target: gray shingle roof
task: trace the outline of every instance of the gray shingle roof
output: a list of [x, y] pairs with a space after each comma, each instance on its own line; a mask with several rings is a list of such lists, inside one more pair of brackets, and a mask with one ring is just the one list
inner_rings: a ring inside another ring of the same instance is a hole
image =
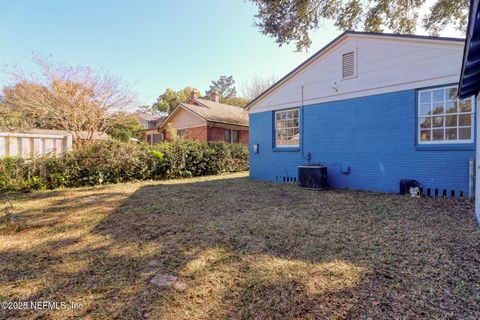
[[207, 121], [230, 124], [245, 126], [249, 126], [248, 112], [242, 108], [212, 101], [198, 98], [194, 101], [200, 105], [195, 105], [184, 103], [181, 104], [182, 107], [198, 115]]

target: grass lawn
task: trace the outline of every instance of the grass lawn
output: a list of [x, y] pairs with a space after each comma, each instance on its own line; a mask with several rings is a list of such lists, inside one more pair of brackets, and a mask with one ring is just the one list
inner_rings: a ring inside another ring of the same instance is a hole
[[[81, 317], [85, 319], [114, 318], [137, 319], [288, 319], [367, 318], [376, 319], [451, 318], [480, 319], [480, 229], [476, 226], [472, 204], [466, 200], [412, 199], [408, 197], [367, 192], [336, 190], [320, 192], [300, 189], [295, 186], [251, 181], [242, 174], [173, 181], [133, 183], [2, 196], [0, 202], [0, 301], [41, 301], [72, 302], [83, 305], [80, 310], [32, 311], [0, 311], [0, 318], [56, 318]], [[182, 286], [163, 288], [151, 283], [152, 278], [173, 274]]]

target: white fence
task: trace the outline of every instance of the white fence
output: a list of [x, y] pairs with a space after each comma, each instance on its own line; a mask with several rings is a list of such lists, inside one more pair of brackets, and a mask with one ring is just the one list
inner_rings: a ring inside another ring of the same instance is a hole
[[0, 133], [0, 157], [11, 156], [19, 156], [23, 158], [30, 158], [40, 156], [44, 156], [59, 155], [72, 149], [72, 135], [60, 135], [38, 134], [10, 133]]

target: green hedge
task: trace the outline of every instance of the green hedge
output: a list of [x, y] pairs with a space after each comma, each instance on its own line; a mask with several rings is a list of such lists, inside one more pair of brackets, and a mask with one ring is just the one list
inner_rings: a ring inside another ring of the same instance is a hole
[[201, 143], [188, 141], [181, 141], [174, 143], [164, 143], [153, 146], [142, 144], [132, 144], [112, 140], [79, 147], [68, 153], [57, 157], [45, 157], [29, 160], [13, 157], [0, 158], [0, 192], [11, 191], [25, 191], [43, 189], [52, 189], [63, 187], [91, 186], [100, 184], [152, 179], [165, 179], [209, 175], [248, 170], [248, 150], [246, 146], [235, 144], [216, 143], [209, 145]]

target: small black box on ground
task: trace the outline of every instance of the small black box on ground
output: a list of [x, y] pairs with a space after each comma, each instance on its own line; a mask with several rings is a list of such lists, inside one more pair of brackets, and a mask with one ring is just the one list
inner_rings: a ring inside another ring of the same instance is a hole
[[298, 178], [299, 186], [303, 188], [317, 189], [320, 190], [324, 189], [328, 187], [327, 176], [327, 167], [323, 165], [317, 164], [306, 164], [308, 165], [298, 166]]
[[420, 185], [418, 181], [411, 179], [401, 179], [400, 182], [400, 194], [409, 194], [410, 192], [410, 188], [420, 187]]

